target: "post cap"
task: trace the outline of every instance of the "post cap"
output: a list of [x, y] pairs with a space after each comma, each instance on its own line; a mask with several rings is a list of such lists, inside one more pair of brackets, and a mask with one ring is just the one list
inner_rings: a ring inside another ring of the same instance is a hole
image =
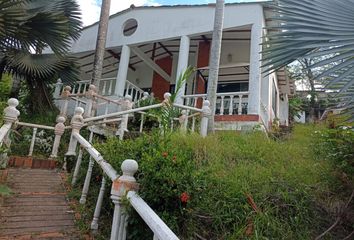
[[171, 93], [167, 92], [164, 94], [164, 99], [167, 100], [169, 100], [171, 96]]
[[59, 116], [56, 121], [58, 123], [64, 123], [66, 121], [65, 117], [61, 116]]
[[123, 174], [120, 178], [120, 180], [130, 181], [131, 182], [135, 182], [134, 174], [138, 171], [138, 164], [135, 160], [129, 159], [125, 159], [127, 160], [124, 160], [121, 166], [121, 171], [122, 169]]
[[15, 98], [10, 98], [7, 103], [8, 103], [9, 107], [14, 107], [15, 108], [19, 105], [19, 101]]
[[126, 101], [127, 100], [132, 101], [132, 96], [128, 94], [126, 95], [125, 96]]

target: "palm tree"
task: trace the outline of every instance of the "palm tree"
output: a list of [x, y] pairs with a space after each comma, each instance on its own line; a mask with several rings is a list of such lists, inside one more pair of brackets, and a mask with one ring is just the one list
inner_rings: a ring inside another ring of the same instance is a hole
[[108, 31], [109, 15], [110, 10], [111, 0], [103, 0], [102, 2], [100, 18], [98, 30], [97, 40], [96, 43], [96, 47], [93, 70], [92, 81], [91, 81], [94, 85], [99, 86], [99, 80], [100, 80], [102, 76], [103, 60], [105, 51], [107, 32]]
[[211, 54], [209, 64], [209, 73], [207, 93], [207, 97], [211, 104], [211, 113], [213, 113], [209, 116], [208, 131], [210, 132], [214, 132], [214, 120], [216, 104], [217, 95], [217, 86], [219, 71], [220, 58], [222, 38], [223, 26], [224, 14], [224, 10], [225, 4], [224, 0], [216, 0], [216, 4], [214, 22], [214, 29], [212, 39]]
[[[39, 0], [2, 0], [0, 3], [0, 80], [4, 73], [9, 73], [13, 75], [15, 79], [23, 79], [29, 88], [32, 110], [43, 111], [47, 110], [51, 103], [48, 93], [48, 86], [54, 79], [60, 77], [65, 81], [73, 81], [78, 79], [78, 71], [74, 63], [75, 59], [67, 54], [69, 48], [72, 40], [76, 40], [80, 36], [81, 26], [79, 7], [75, 0], [53, 0], [49, 1]], [[41, 54], [45, 48], [50, 48], [55, 54]]]
[[265, 38], [263, 49], [263, 66], [265, 72], [275, 71], [299, 58], [308, 58], [321, 57], [321, 60], [308, 67], [315, 69], [321, 68], [325, 69], [315, 78], [321, 79], [324, 87], [335, 92], [334, 96], [339, 100], [352, 116], [353, 121], [354, 105], [354, 16], [354, 0], [338, 1], [340, 0], [276, 0], [270, 3], [270, 9], [272, 9], [272, 24], [267, 27], [268, 33]]

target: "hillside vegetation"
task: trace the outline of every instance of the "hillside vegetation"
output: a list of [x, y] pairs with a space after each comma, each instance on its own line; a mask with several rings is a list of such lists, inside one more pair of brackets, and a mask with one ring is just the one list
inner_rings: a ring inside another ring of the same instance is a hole
[[[317, 126], [296, 126], [291, 136], [284, 140], [271, 140], [262, 133], [239, 134], [232, 132], [223, 132], [203, 138], [197, 135], [189, 135], [173, 134], [162, 138], [159, 134], [146, 135], [133, 140], [124, 140], [110, 139], [102, 144], [96, 144], [99, 150], [115, 169], [120, 170], [120, 164], [125, 159], [136, 159], [139, 164], [139, 171], [136, 177], [140, 185], [139, 193], [142, 197], [174, 231], [182, 239], [314, 239], [334, 223], [341, 212], [350, 195], [352, 179], [350, 175], [343, 172], [337, 161], [332, 161], [329, 154], [330, 150], [318, 137], [318, 133], [327, 130]], [[151, 233], [132, 209], [128, 231], [130, 239], [152, 239]], [[82, 210], [82, 221], [91, 221], [101, 177], [101, 173], [96, 166], [92, 182], [88, 207]], [[353, 231], [353, 222], [350, 216], [341, 216], [341, 222], [326, 235], [326, 239], [342, 239]], [[105, 239], [105, 234], [109, 234], [112, 211], [112, 205], [107, 191], [103, 213], [100, 235]], [[73, 191], [72, 196], [78, 196], [86, 174], [82, 170], [77, 189]], [[83, 165], [87, 168], [88, 162], [87, 157]], [[345, 212], [352, 207], [351, 202]]]

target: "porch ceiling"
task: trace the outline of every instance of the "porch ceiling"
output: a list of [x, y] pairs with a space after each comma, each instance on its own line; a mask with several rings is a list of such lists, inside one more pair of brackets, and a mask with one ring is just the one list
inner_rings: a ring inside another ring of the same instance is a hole
[[[151, 56], [152, 61], [158, 59], [168, 56], [178, 55], [179, 50], [180, 40], [178, 39], [174, 39], [170, 40], [166, 40], [159, 42], [144, 44], [138, 46], [144, 53]], [[115, 75], [117, 71], [121, 52], [121, 48], [113, 48], [111, 49], [107, 49], [104, 56], [103, 71], [103, 77], [106, 77], [110, 75]], [[250, 41], [251, 29], [250, 31], [249, 26], [225, 30], [223, 34], [223, 42], [227, 42]], [[92, 73], [94, 58], [94, 52], [94, 51], [77, 54], [76, 55], [79, 59], [79, 64], [82, 78], [89, 79]], [[192, 36], [190, 40], [190, 54], [195, 54], [198, 50], [198, 43], [201, 41], [209, 42], [212, 38], [212, 33], [207, 33], [205, 34]], [[132, 52], [130, 59], [130, 64], [129, 66], [130, 70], [135, 71], [137, 66], [144, 63], [137, 55]]]

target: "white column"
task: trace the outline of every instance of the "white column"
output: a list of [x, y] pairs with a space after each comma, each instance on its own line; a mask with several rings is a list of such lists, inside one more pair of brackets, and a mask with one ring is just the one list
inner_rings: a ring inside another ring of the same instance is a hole
[[[188, 65], [189, 54], [190, 42], [190, 38], [187, 36], [182, 36], [181, 38], [180, 45], [178, 63], [177, 67], [176, 82], [176, 87], [178, 84], [178, 80], [180, 75], [187, 69]], [[182, 96], [184, 95], [186, 84], [184, 83], [177, 95], [176, 99], [176, 103], [181, 104], [183, 104], [183, 101]]]
[[260, 89], [262, 76], [261, 75], [261, 55], [260, 53], [262, 49], [261, 45], [262, 41], [262, 27], [261, 23], [255, 23], [252, 27], [251, 33], [250, 56], [250, 62], [249, 85], [249, 91], [248, 110], [248, 114], [255, 114], [260, 115], [260, 93], [261, 93]]
[[115, 89], [114, 93], [115, 95], [123, 97], [125, 85], [127, 78], [128, 70], [129, 66], [130, 54], [130, 47], [126, 45], [123, 45], [121, 54], [120, 59], [118, 73], [117, 75]]

